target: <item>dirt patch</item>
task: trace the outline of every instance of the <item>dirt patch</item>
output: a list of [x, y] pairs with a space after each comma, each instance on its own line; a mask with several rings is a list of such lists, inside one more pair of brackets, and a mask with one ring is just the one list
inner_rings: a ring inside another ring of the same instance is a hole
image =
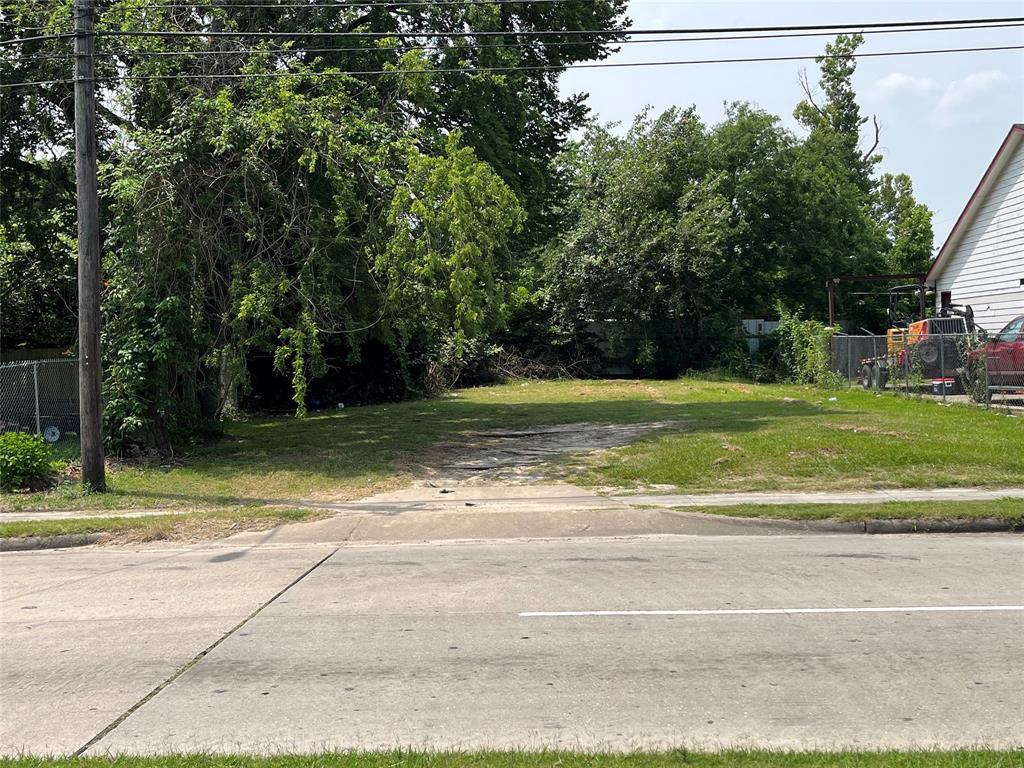
[[841, 424], [836, 425], [831, 425], [831, 429], [856, 433], [870, 434], [872, 435], [894, 437], [904, 439], [908, 439], [913, 436], [907, 433], [880, 429], [872, 426]]
[[846, 455], [846, 451], [831, 447], [822, 447], [809, 451], [799, 450], [787, 452], [791, 458], [806, 458], [817, 457], [834, 458]]
[[687, 424], [681, 420], [630, 424], [602, 425], [584, 422], [561, 425], [531, 427], [519, 430], [472, 431], [462, 433], [460, 441], [441, 444], [418, 464], [419, 474], [433, 483], [440, 481], [455, 483], [534, 482], [549, 479], [552, 466], [558, 459], [631, 444], [654, 433], [685, 430]]
[[304, 522], [328, 517], [328, 513], [306, 515], [301, 521], [284, 516], [218, 517], [185, 516], [175, 520], [161, 520], [148, 525], [101, 534], [98, 544], [109, 545], [131, 545], [159, 541], [171, 541], [179, 543], [194, 543], [227, 537], [238, 533], [270, 530], [286, 523]]

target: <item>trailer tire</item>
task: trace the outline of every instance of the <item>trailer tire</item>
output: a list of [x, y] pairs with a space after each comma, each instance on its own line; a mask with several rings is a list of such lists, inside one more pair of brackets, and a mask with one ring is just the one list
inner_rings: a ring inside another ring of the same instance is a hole
[[871, 375], [871, 387], [878, 390], [882, 390], [886, 387], [888, 375], [887, 368], [877, 363], [872, 366]]
[[915, 358], [928, 368], [937, 367], [940, 361], [940, 351], [938, 343], [931, 339], [925, 339], [914, 345]]
[[860, 374], [860, 378], [863, 389], [870, 390], [872, 386], [872, 366], [868, 363], [863, 363]]

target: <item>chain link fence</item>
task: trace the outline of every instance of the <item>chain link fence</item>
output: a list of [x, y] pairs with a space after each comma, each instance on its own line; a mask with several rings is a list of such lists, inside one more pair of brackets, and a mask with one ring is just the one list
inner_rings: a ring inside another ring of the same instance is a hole
[[78, 359], [54, 359], [0, 364], [0, 432], [16, 431], [41, 434], [50, 443], [77, 442], [79, 430]]
[[1024, 334], [1005, 339], [999, 335], [987, 339], [977, 333], [913, 332], [894, 330], [887, 335], [837, 335], [831, 338], [831, 359], [833, 373], [850, 386], [859, 386], [867, 390], [893, 391], [905, 394], [1013, 407], [1024, 407]]

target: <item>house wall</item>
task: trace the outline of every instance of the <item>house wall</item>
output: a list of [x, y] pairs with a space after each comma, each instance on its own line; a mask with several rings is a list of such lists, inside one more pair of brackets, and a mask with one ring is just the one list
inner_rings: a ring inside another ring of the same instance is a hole
[[973, 305], [977, 323], [990, 332], [998, 331], [1015, 316], [1024, 313], [1024, 142], [1019, 141], [998, 179], [983, 201], [949, 260], [935, 279], [936, 308], [940, 307], [942, 291], [951, 291], [953, 303]]

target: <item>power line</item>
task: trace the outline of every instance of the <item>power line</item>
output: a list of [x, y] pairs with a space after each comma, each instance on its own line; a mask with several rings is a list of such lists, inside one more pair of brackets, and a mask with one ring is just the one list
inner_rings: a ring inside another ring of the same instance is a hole
[[[370, 39], [383, 39], [395, 37], [434, 37], [447, 38], [508, 36], [512, 37], [595, 36], [680, 35], [814, 31], [841, 30], [867, 31], [890, 28], [895, 29], [915, 27], [934, 28], [955, 25], [963, 26], [990, 25], [1024, 21], [1024, 17], [1000, 17], [992, 18], [957, 19], [847, 24], [793, 25], [702, 28], [567, 30], [467, 30], [461, 31], [325, 32], [238, 31], [156, 30], [105, 30], [97, 33], [97, 37], [197, 37], [214, 38], [229, 37], [284, 38], [301, 39], [313, 37], [348, 37]], [[0, 40], [0, 47], [37, 41], [66, 39], [73, 36], [70, 32], [4, 40]]]
[[59, 33], [55, 34], [51, 34], [18, 38], [14, 38], [6, 40], [0, 40], [0, 47], [3, 47], [31, 42], [56, 40], [63, 39], [69, 39], [74, 37], [74, 33]]
[[[456, 50], [455, 46], [442, 44], [423, 44], [386, 47], [274, 48], [246, 48], [227, 50], [213, 50], [207, 49], [160, 51], [137, 49], [117, 50], [102, 52], [96, 55], [112, 55], [125, 57], [214, 56], [237, 54], [331, 53], [425, 51], [441, 51]], [[756, 35], [713, 36], [650, 38], [615, 41], [613, 45], [620, 45], [747, 40], [751, 41], [830, 36], [830, 32], [799, 32]], [[1024, 26], [1024, 22], [998, 24], [953, 26], [940, 29], [932, 28], [912, 29], [908, 28], [869, 30], [865, 34], [912, 33], [986, 29], [1016, 29]], [[540, 44], [546, 47], [577, 46], [577, 42], [562, 41], [542, 42], [516, 42], [489, 44], [481, 43], [470, 45], [469, 50], [508, 49], [531, 48]], [[67, 58], [71, 53], [38, 54], [30, 58], [37, 59]]]
[[268, 31], [208, 31], [186, 30], [163, 31], [141, 30], [110, 30], [97, 33], [102, 37], [247, 37], [270, 38], [349, 37], [372, 39], [399, 37], [435, 37], [444, 38], [509, 36], [514, 37], [581, 36], [625, 36], [671, 34], [715, 34], [828, 30], [863, 30], [884, 28], [933, 27], [953, 25], [990, 24], [1024, 21], [1024, 17], [934, 20], [881, 23], [798, 25], [747, 27], [571, 30], [495, 30], [362, 32], [348, 31], [290, 32]]
[[[597, 69], [775, 62], [828, 59], [863, 58], [1019, 50], [1024, 49], [1024, 45], [997, 46], [893, 51], [830, 55], [817, 54], [786, 56], [653, 61], [643, 62], [610, 62], [558, 65], [533, 65], [498, 67], [374, 70], [311, 72], [284, 72], [205, 74], [141, 75], [127, 74], [96, 78], [100, 80], [169, 80], [186, 79], [215, 80], [251, 78], [262, 79], [315, 77], [346, 77], [382, 75], [450, 74], [454, 73], [475, 74], [550, 71], [559, 72], [569, 69]], [[74, 82], [71, 78], [6, 84], [0, 84], [0, 89], [31, 86], [63, 84]]]
[[[377, 52], [394, 53], [419, 50], [426, 51], [453, 51], [459, 49], [449, 44], [422, 44], [412, 45], [377, 47], [277, 48], [246, 48], [226, 50], [214, 50], [208, 49], [157, 51], [136, 49], [101, 51], [96, 56], [143, 57], [214, 56], [260, 54], [300, 54]], [[778, 39], [831, 36], [830, 32], [798, 32], [755, 35], [648, 38], [616, 41], [614, 45], [621, 45], [745, 40], [773, 40]], [[868, 30], [865, 34], [912, 33], [986, 29], [1015, 29], [1024, 26], [1024, 22], [999, 24], [950, 26], [941, 29], [931, 28], [913, 29], [909, 28]], [[553, 41], [543, 43], [537, 42], [479, 43], [468, 46], [469, 51], [531, 48], [542, 45], [546, 48], [553, 47], [578, 46], [579, 42]], [[70, 52], [49, 54], [33, 54], [22, 60], [29, 61], [65, 59], [71, 56]]]

